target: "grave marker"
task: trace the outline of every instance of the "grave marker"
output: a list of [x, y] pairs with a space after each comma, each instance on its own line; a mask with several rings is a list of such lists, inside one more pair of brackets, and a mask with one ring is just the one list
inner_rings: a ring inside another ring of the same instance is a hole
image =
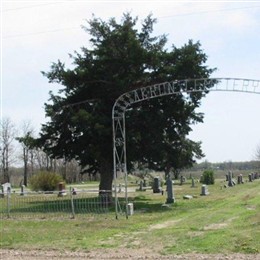
[[144, 182], [142, 179], [139, 184], [139, 188], [135, 190], [138, 191], [146, 191], [146, 188], [144, 186]]
[[209, 194], [207, 185], [203, 184], [205, 185], [202, 185], [201, 190], [201, 194], [199, 195], [203, 196], [207, 196]]
[[22, 196], [26, 195], [25, 192], [25, 185], [21, 185], [21, 189], [20, 196]]
[[72, 192], [71, 190], [72, 194], [73, 195], [77, 195], [77, 191], [76, 188], [72, 188]]
[[66, 196], [67, 194], [65, 188], [65, 183], [63, 182], [59, 182], [58, 185], [58, 189], [59, 193], [58, 191], [58, 197]]
[[1, 189], [2, 189], [1, 196], [2, 197], [3, 197], [6, 195], [4, 194], [11, 193], [11, 184], [7, 182], [7, 183], [2, 184]]
[[162, 192], [161, 185], [160, 181], [158, 177], [156, 177], [154, 178], [153, 187], [153, 193], [161, 193]]
[[237, 176], [237, 183], [239, 184], [243, 184], [244, 182], [243, 183], [243, 178], [242, 174], [241, 174]]
[[127, 211], [129, 216], [133, 215], [134, 213], [134, 208], [133, 203], [128, 203], [127, 206]]
[[181, 175], [180, 180], [180, 185], [181, 185], [186, 182], [186, 178], [185, 177]]
[[173, 190], [173, 183], [171, 179], [169, 177], [166, 182], [167, 190], [167, 198], [166, 202], [167, 204], [174, 203], [175, 201]]
[[143, 185], [144, 187], [143, 180], [141, 180], [140, 183], [139, 187], [140, 191], [143, 191]]
[[194, 188], [195, 186], [195, 181], [193, 176], [192, 179], [192, 183], [191, 187]]
[[193, 198], [193, 196], [191, 195], [185, 195], [184, 194], [183, 199], [187, 199], [188, 200]]
[[229, 187], [233, 187], [235, 184], [236, 183], [232, 180], [232, 176], [233, 176], [231, 171], [229, 171], [228, 174], [228, 185]]

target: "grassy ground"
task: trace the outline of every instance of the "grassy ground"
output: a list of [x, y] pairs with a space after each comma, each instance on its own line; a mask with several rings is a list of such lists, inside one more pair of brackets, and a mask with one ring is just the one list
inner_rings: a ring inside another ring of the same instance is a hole
[[[209, 186], [209, 196], [200, 196], [201, 185], [197, 184], [196, 188], [191, 188], [190, 182], [181, 185], [174, 185], [174, 190], [176, 202], [168, 207], [163, 205], [167, 196], [159, 194], [153, 194], [151, 190], [143, 192], [131, 192], [128, 199], [134, 203], [135, 213], [127, 219], [123, 216], [119, 216], [119, 219], [115, 219], [115, 213], [110, 213], [105, 215], [91, 216], [78, 215], [75, 219], [1, 219], [1, 234], [0, 244], [1, 248], [55, 250], [80, 250], [87, 251], [100, 248], [128, 248], [132, 249], [145, 248], [152, 249], [162, 254], [203, 253], [260, 253], [260, 180], [228, 188], [223, 187], [224, 183], [219, 180], [215, 185]], [[182, 199], [185, 194], [193, 195], [194, 199], [188, 200]]]

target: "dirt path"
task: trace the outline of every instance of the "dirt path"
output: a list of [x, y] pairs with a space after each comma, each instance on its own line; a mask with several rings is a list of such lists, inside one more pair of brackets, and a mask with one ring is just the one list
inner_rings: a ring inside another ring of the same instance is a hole
[[65, 251], [61, 252], [52, 250], [51, 251], [35, 250], [30, 250], [26, 251], [20, 250], [16, 250], [0, 249], [0, 260], [42, 260], [51, 259], [55, 260], [70, 259], [84, 260], [82, 259], [111, 260], [117, 260], [122, 259], [126, 260], [159, 259], [170, 259], [193, 260], [260, 260], [260, 254], [255, 255], [235, 254], [228, 255], [220, 254], [212, 255], [214, 254], [191, 254], [179, 255], [163, 256], [156, 253], [146, 252], [145, 250], [121, 249], [113, 249], [115, 250], [107, 249], [97, 250], [89, 252], [75, 252]]

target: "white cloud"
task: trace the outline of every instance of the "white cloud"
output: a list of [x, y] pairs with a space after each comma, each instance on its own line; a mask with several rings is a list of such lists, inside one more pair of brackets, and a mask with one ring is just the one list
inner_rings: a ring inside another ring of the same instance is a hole
[[251, 30], [257, 27], [259, 28], [259, 19], [257, 22], [257, 20], [251, 12], [250, 13], [245, 11], [246, 10], [238, 10], [240, 11], [229, 13], [231, 14], [227, 15], [225, 20], [222, 20], [221, 24], [223, 28], [224, 27], [229, 28], [229, 30], [233, 30], [237, 33], [243, 34], [248, 32], [246, 31]]

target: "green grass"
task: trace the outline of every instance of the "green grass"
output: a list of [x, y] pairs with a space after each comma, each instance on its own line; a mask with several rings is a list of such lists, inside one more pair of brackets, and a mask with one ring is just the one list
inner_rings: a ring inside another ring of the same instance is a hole
[[[91, 215], [77, 215], [75, 219], [38, 219], [1, 219], [1, 232], [0, 247], [5, 248], [32, 249], [87, 250], [102, 248], [115, 248], [119, 247], [134, 248], [146, 248], [155, 249], [163, 254], [178, 254], [194, 252], [201, 253], [260, 253], [260, 180], [235, 186], [231, 188], [223, 188], [223, 183], [217, 180], [215, 185], [208, 186], [210, 194], [206, 196], [200, 196], [200, 185], [192, 189], [189, 182], [181, 186], [174, 184], [174, 191], [176, 202], [169, 207], [162, 207], [166, 200], [166, 195], [154, 194], [150, 191], [129, 193], [129, 201], [133, 201], [135, 208], [135, 213], [127, 219], [120, 215], [119, 219], [115, 219], [115, 213], [111, 213], [95, 216]], [[182, 196], [188, 194], [196, 196], [191, 200], [184, 200]]]

